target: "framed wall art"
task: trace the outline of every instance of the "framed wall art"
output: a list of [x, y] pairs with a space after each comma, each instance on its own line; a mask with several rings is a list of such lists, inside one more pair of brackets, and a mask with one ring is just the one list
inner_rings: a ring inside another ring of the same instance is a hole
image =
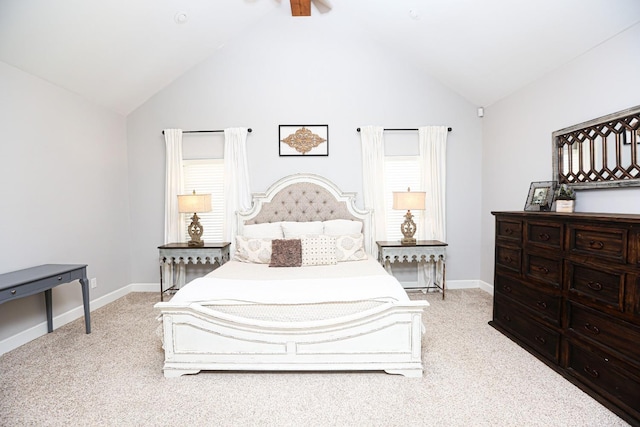
[[543, 181], [541, 182], [531, 182], [527, 199], [524, 210], [527, 211], [550, 211], [554, 198], [556, 187], [556, 181]]
[[279, 156], [328, 156], [328, 125], [279, 125]]

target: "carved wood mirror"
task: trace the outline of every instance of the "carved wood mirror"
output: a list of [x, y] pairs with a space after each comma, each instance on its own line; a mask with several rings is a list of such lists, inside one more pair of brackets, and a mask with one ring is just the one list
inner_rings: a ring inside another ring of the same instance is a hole
[[585, 189], [615, 187], [640, 186], [640, 106], [632, 108], [559, 130], [552, 133], [553, 149], [553, 163], [554, 179], [560, 184], [565, 183], [576, 189]]

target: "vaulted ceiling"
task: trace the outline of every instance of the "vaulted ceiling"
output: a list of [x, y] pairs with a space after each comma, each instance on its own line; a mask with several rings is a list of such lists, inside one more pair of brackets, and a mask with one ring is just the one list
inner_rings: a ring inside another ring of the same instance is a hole
[[[71, 91], [122, 114], [127, 114], [186, 71], [212, 55], [227, 42], [258, 23], [285, 15], [291, 20], [323, 20], [328, 30], [333, 26], [358, 26], [374, 40], [406, 55], [415, 64], [477, 106], [487, 106], [640, 22], [640, 0], [330, 0], [331, 10], [322, 14], [312, 5], [310, 17], [293, 17], [289, 0], [55, 0], [0, 0], [0, 60]], [[282, 31], [295, 31], [293, 26]]]

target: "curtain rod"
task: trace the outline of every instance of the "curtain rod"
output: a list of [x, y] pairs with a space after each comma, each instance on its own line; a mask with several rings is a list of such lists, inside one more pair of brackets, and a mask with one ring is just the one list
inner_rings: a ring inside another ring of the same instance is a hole
[[[385, 128], [384, 131], [417, 131], [420, 129], [414, 128]], [[451, 132], [453, 128], [449, 127], [447, 129], [448, 132]], [[357, 132], [361, 132], [361, 128], [357, 128]]]
[[[183, 131], [183, 133], [217, 133], [224, 132], [224, 130], [193, 130], [189, 131]], [[251, 130], [253, 129], [249, 128], [246, 130], [250, 133], [253, 131]], [[164, 129], [162, 132], [163, 136], [164, 134]]]

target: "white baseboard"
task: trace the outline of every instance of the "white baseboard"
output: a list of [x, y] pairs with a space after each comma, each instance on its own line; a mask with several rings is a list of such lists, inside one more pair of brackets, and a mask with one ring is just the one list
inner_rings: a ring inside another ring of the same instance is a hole
[[479, 287], [486, 292], [492, 295], [494, 295], [494, 287], [492, 284], [479, 280]]
[[[159, 283], [139, 283], [137, 284], [131, 284], [103, 296], [90, 301], [90, 311], [93, 311], [110, 303], [132, 292], [159, 292], [160, 287]], [[47, 322], [45, 321], [24, 331], [0, 341], [0, 355], [8, 352], [35, 339], [48, 333], [47, 326]], [[81, 305], [66, 312], [53, 317], [53, 328], [55, 329], [84, 316], [84, 307]]]
[[[493, 286], [486, 283], [480, 280], [446, 280], [446, 290], [479, 288], [493, 295]], [[404, 281], [400, 283], [406, 288], [411, 289], [417, 289], [417, 282], [408, 282]]]

